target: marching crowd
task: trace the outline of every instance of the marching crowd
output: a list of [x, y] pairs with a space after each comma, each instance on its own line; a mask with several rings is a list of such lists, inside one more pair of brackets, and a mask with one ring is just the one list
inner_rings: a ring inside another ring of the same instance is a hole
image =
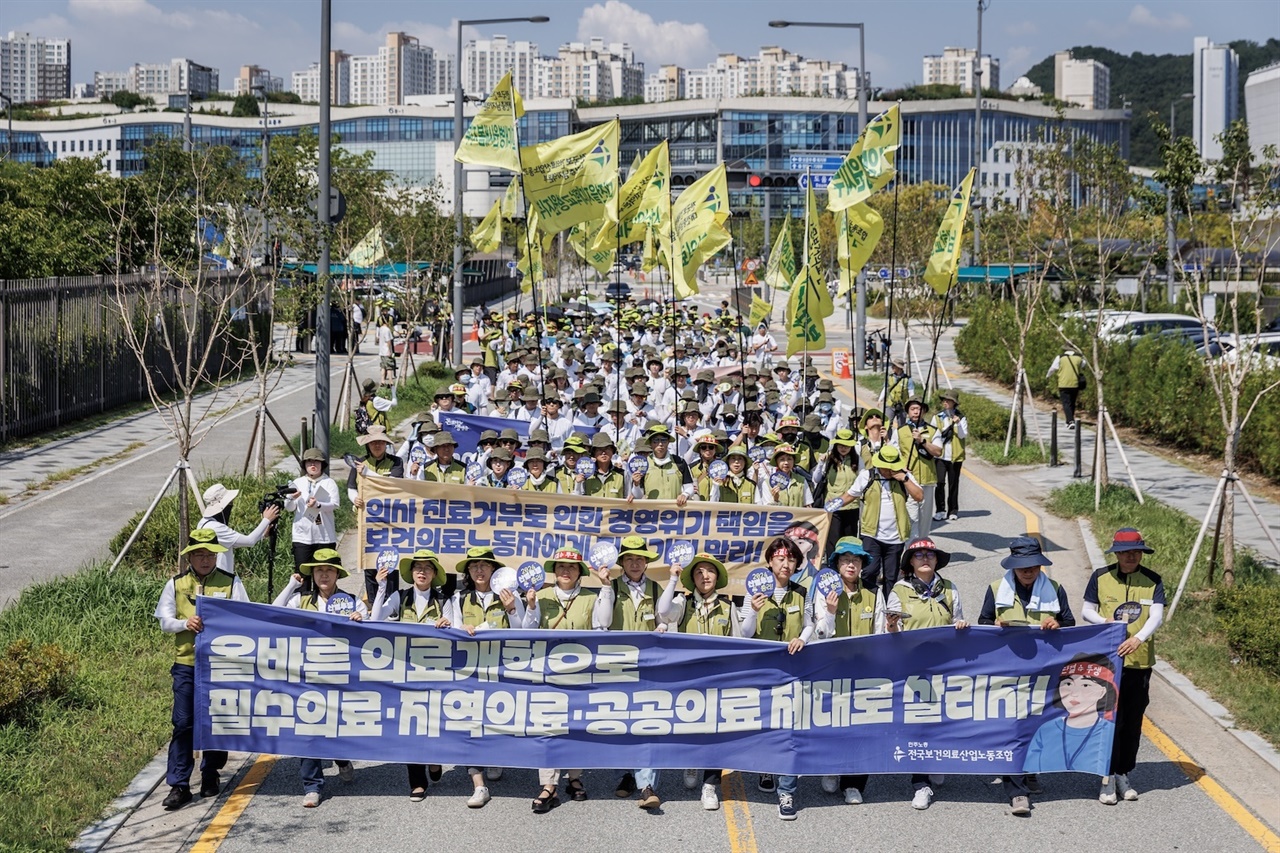
[[[365, 570], [363, 597], [352, 596], [336, 586], [349, 573], [338, 555], [333, 513], [343, 496], [321, 451], [309, 449], [283, 508], [291, 514], [295, 572], [274, 605], [347, 614], [354, 620], [401, 620], [475, 632], [498, 629], [665, 631], [783, 642], [792, 655], [832, 639], [939, 627], [970, 628], [957, 586], [940, 574], [950, 557], [930, 539], [933, 524], [957, 520], [968, 425], [955, 394], [944, 392], [934, 413], [896, 361], [878, 401], [865, 408], [845, 406], [808, 356], [789, 362], [763, 323], [750, 334], [725, 304], [716, 316], [664, 315], [631, 307], [617, 315], [556, 321], [490, 312], [476, 330], [483, 355], [462, 366], [398, 447], [389, 431], [388, 415], [395, 401], [374, 380], [364, 383], [355, 421], [364, 457], [353, 461], [346, 485], [347, 499], [361, 508], [359, 478], [379, 476], [624, 500], [701, 501], [823, 508], [832, 516], [826, 543], [810, 525], [798, 524], [764, 547], [773, 592], [730, 598], [725, 564], [707, 552], [668, 566], [664, 585], [648, 577], [668, 543], [625, 536], [612, 565], [593, 565], [574, 548], [562, 548], [545, 561], [546, 586], [523, 593], [493, 582], [504, 563], [490, 548], [471, 548], [452, 578], [429, 549], [404, 556], [395, 567]], [[1067, 721], [1035, 743], [1024, 769], [1066, 769], [1095, 748], [1100, 731], [1114, 731], [1109, 774], [1101, 779], [1100, 802], [1138, 799], [1127, 775], [1134, 769], [1154, 657], [1152, 636], [1163, 618], [1164, 591], [1159, 576], [1140, 563], [1150, 549], [1135, 530], [1115, 534], [1116, 563], [1096, 570], [1087, 586], [1080, 615], [1085, 622], [1128, 622], [1120, 674], [1105, 657], [1072, 662], [1061, 674], [1057, 701]], [[191, 801], [194, 635], [202, 629], [195, 602], [199, 595], [248, 600], [230, 558], [236, 548], [255, 544], [279, 512], [268, 506], [257, 530], [242, 536], [226, 525], [235, 492], [216, 485], [204, 496], [209, 511], [183, 550], [188, 567], [167, 584], [156, 611], [162, 630], [175, 635], [173, 738], [170, 744], [166, 809]], [[1051, 564], [1033, 537], [1012, 539], [1002, 576], [986, 590], [975, 624], [1053, 629], [1077, 624], [1066, 592], [1041, 569]], [[588, 798], [581, 770], [542, 769], [532, 811], [542, 814], [559, 805], [561, 775], [569, 800]], [[465, 460], [446, 425], [449, 414], [475, 414], [527, 423], [484, 433]], [[660, 806], [658, 770], [634, 767], [623, 774], [614, 792], [649, 810]], [[1032, 771], [1001, 778], [1013, 814], [1028, 815], [1040, 781]], [[759, 790], [777, 793], [780, 818], [795, 819], [798, 777], [761, 772]], [[708, 810], [719, 808], [720, 769], [690, 769], [682, 777]], [[862, 803], [867, 775], [832, 776], [822, 778], [823, 791]], [[226, 755], [205, 750], [201, 760], [201, 796], [217, 796]], [[483, 808], [502, 768], [468, 767], [474, 790], [466, 805]], [[305, 807], [320, 805], [324, 783], [320, 759], [301, 761]], [[443, 768], [410, 763], [407, 768], [410, 798], [420, 802]], [[913, 807], [928, 809], [941, 776], [912, 775]], [[827, 567], [839, 575], [823, 595], [816, 580]], [[337, 761], [340, 778], [353, 779], [352, 765]], [[589, 573], [599, 581], [598, 589], [581, 584]]]

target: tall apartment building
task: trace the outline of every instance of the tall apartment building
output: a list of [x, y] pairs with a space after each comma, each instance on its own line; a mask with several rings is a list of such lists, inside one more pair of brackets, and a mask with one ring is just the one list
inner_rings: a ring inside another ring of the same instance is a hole
[[417, 38], [401, 32], [387, 33], [385, 46], [380, 47], [376, 55], [349, 58], [350, 102], [357, 104], [382, 105], [402, 105], [407, 96], [437, 93], [436, 75], [437, 65], [434, 49], [420, 45]]
[[1206, 37], [1195, 37], [1193, 44], [1193, 91], [1194, 95], [1193, 116], [1193, 137], [1202, 158], [1218, 161], [1222, 156], [1222, 144], [1216, 139], [1238, 115], [1238, 57], [1230, 47], [1216, 44]]
[[273, 77], [269, 70], [255, 65], [242, 66], [234, 84], [234, 94], [238, 96], [252, 93], [256, 87], [270, 93], [276, 93], [284, 91], [283, 79], [277, 76]]
[[536, 65], [535, 93], [543, 98], [572, 98], [590, 101], [605, 101], [616, 98], [642, 98], [644, 93], [644, 63], [636, 63], [634, 53], [627, 43], [612, 43], [607, 46], [601, 38], [594, 38], [588, 43], [574, 42], [561, 45], [557, 57], [540, 57]]
[[1249, 126], [1250, 145], [1254, 155], [1259, 161], [1263, 160], [1263, 149], [1270, 144], [1280, 150], [1280, 62], [1256, 70], [1249, 74], [1244, 85], [1244, 97]]
[[69, 39], [50, 39], [10, 30], [6, 37], [0, 38], [0, 91], [17, 103], [54, 99], [69, 98], [71, 93], [70, 71], [71, 63], [71, 43]]
[[808, 59], [775, 46], [766, 46], [754, 57], [743, 57], [732, 53], [721, 54], [704, 69], [686, 69], [675, 66], [663, 66], [658, 73], [648, 78], [644, 85], [645, 101], [655, 102], [685, 98], [691, 99], [743, 97], [757, 95], [780, 97], [795, 95], [845, 98], [857, 96], [858, 70], [849, 70], [844, 63], [825, 60]]
[[98, 97], [109, 97], [117, 91], [130, 91], [145, 97], [164, 98], [171, 94], [188, 94], [198, 99], [219, 91], [219, 70], [184, 58], [174, 58], [168, 63], [136, 64], [124, 72], [94, 72], [94, 90]]
[[[351, 102], [351, 76], [350, 55], [340, 50], [332, 50], [330, 56], [330, 101], [332, 105], [345, 105]], [[319, 63], [313, 63], [304, 71], [294, 71], [291, 76], [291, 89], [304, 103], [319, 102], [320, 98], [321, 68]]]
[[463, 87], [467, 93], [482, 96], [492, 91], [509, 69], [513, 74], [513, 81], [517, 89], [522, 95], [529, 96], [536, 94], [537, 68], [540, 58], [537, 44], [526, 41], [511, 41], [504, 35], [496, 35], [491, 38], [473, 40], [464, 46], [461, 70]]
[[1106, 65], [1093, 59], [1075, 59], [1069, 51], [1062, 51], [1055, 54], [1054, 60], [1055, 74], [1054, 97], [1058, 100], [1087, 109], [1108, 109], [1110, 97], [1110, 72]]
[[[976, 49], [957, 47], [945, 47], [942, 55], [927, 55], [923, 57], [922, 68], [922, 85], [959, 85], [963, 93], [972, 93], [974, 89], [973, 77]], [[985, 89], [999, 90], [999, 60], [989, 55], [982, 55], [980, 64], [981, 76], [981, 86]]]
[[652, 103], [686, 99], [686, 76], [683, 68], [673, 65], [664, 65], [654, 74], [649, 76], [645, 81], [644, 96], [645, 102]]

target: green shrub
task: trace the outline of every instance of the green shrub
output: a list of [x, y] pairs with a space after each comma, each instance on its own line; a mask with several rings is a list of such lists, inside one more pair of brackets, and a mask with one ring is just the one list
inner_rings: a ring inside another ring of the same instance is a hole
[[1280, 606], [1280, 586], [1258, 587], [1252, 586], [1238, 586], [1228, 589], [1219, 589], [1212, 598], [1213, 608], [1222, 632], [1233, 651], [1241, 657], [1275, 676], [1280, 678], [1280, 625], [1271, 616]]
[[33, 706], [44, 701], [58, 698], [67, 692], [75, 676], [75, 659], [56, 644], [50, 643], [37, 647], [26, 639], [19, 639], [8, 646], [0, 657], [0, 724], [21, 720], [28, 716]]

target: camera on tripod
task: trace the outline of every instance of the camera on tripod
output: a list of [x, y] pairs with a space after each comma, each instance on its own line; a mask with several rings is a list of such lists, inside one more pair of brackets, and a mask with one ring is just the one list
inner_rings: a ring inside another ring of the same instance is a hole
[[273, 491], [268, 492], [259, 500], [258, 511], [260, 513], [264, 512], [268, 507], [274, 506], [281, 511], [284, 512], [284, 501], [297, 492], [292, 483], [287, 483], [282, 485], [278, 485]]

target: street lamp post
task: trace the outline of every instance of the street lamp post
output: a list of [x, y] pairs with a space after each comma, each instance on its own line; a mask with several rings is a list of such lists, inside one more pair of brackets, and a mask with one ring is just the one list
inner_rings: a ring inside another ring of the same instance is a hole
[[4, 103], [8, 124], [6, 142], [6, 159], [11, 160], [14, 158], [14, 143], [13, 139], [12, 114], [13, 103], [10, 96], [0, 93], [0, 98]]
[[269, 144], [269, 107], [268, 94], [264, 85], [251, 86], [251, 91], [262, 92], [262, 105], [263, 129], [261, 159], [261, 178], [263, 190], [263, 209], [261, 213], [263, 218], [264, 240], [264, 265], [268, 264], [271, 251], [271, 243], [267, 210], [268, 184]]
[[973, 83], [975, 98], [975, 110], [973, 134], [973, 166], [975, 170], [974, 185], [979, 187], [977, 200], [972, 204], [973, 228], [973, 265], [979, 265], [982, 203], [983, 199], [981, 194], [982, 154], [981, 116], [982, 98], [982, 17], [985, 10], [990, 4], [990, 0], [977, 0], [977, 38], [973, 72]]
[[[1166, 247], [1167, 251], [1166, 270], [1166, 298], [1168, 303], [1173, 304], [1176, 298], [1175, 279], [1175, 263], [1176, 241], [1173, 210], [1173, 189], [1167, 174], [1165, 183], [1166, 197]], [[1195, 99], [1194, 93], [1184, 93], [1170, 103], [1170, 146], [1176, 139], [1176, 106], [1179, 100]]]
[[[868, 119], [868, 109], [867, 96], [870, 80], [866, 67], [865, 38], [865, 25], [860, 22], [807, 22], [780, 20], [769, 21], [769, 26], [773, 28], [802, 27], [857, 29], [859, 33], [858, 104], [859, 134], [865, 131]], [[865, 366], [866, 314], [866, 281], [864, 275], [856, 287], [856, 330], [854, 338], [854, 365]]]
[[[463, 189], [464, 173], [463, 164], [455, 159], [453, 181], [453, 199], [455, 219], [455, 241], [453, 261], [453, 289], [452, 360], [454, 365], [462, 363], [463, 331], [463, 234], [464, 230]], [[529, 16], [463, 20], [456, 21], [456, 38], [453, 139], [455, 156], [463, 140], [464, 102], [462, 40], [463, 27], [515, 22], [544, 23], [550, 20], [548, 16]]]

